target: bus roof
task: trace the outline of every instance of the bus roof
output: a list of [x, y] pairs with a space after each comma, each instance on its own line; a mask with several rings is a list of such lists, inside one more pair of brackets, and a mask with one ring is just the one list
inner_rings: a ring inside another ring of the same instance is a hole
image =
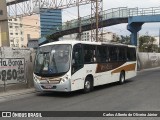
[[133, 45], [128, 45], [119, 43], [115, 43], [103, 42], [98, 42], [84, 41], [70, 40], [60, 40], [62, 41], [57, 41], [48, 43], [40, 46], [41, 47], [52, 45], [59, 44], [71, 44], [72, 46], [79, 43], [84, 44], [97, 45], [114, 45], [121, 46], [125, 46], [128, 47], [126, 46], [131, 47], [137, 47]]

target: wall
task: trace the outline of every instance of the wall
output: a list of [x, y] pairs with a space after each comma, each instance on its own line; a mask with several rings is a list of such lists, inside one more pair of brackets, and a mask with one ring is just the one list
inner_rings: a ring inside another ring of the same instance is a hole
[[25, 88], [33, 87], [33, 66], [35, 53], [34, 50], [26, 49], [17, 49], [5, 47], [0, 47], [0, 92], [5, 91], [12, 89], [16, 89]]
[[143, 53], [138, 53], [137, 57], [138, 61], [138, 67], [137, 65], [138, 69], [139, 70], [145, 69], [149, 68], [160, 67], [160, 53], [145, 53], [141, 52]]

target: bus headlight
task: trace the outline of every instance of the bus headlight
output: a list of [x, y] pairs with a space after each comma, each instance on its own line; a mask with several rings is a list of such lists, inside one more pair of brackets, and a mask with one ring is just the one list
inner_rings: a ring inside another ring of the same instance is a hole
[[38, 76], [34, 75], [34, 80], [36, 83], [40, 83], [39, 79], [38, 81]]
[[68, 80], [63, 78], [62, 78], [60, 82], [61, 84], [66, 82]]
[[66, 76], [60, 79], [62, 80], [60, 82], [61, 84], [64, 83], [69, 79], [68, 76]]

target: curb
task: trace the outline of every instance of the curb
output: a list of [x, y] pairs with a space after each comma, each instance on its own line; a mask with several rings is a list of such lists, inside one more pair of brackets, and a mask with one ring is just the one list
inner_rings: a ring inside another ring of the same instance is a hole
[[142, 69], [136, 72], [139, 73], [147, 71], [156, 70], [160, 69], [160, 67], [155, 67], [157, 68], [154, 68]]

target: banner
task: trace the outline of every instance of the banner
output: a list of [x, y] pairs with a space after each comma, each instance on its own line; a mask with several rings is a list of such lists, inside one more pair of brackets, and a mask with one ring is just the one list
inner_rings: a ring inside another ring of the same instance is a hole
[[5, 81], [5, 84], [22, 83], [23, 81], [24, 83], [26, 82], [25, 77], [25, 59], [23, 58], [0, 58], [0, 84], [4, 84]]

